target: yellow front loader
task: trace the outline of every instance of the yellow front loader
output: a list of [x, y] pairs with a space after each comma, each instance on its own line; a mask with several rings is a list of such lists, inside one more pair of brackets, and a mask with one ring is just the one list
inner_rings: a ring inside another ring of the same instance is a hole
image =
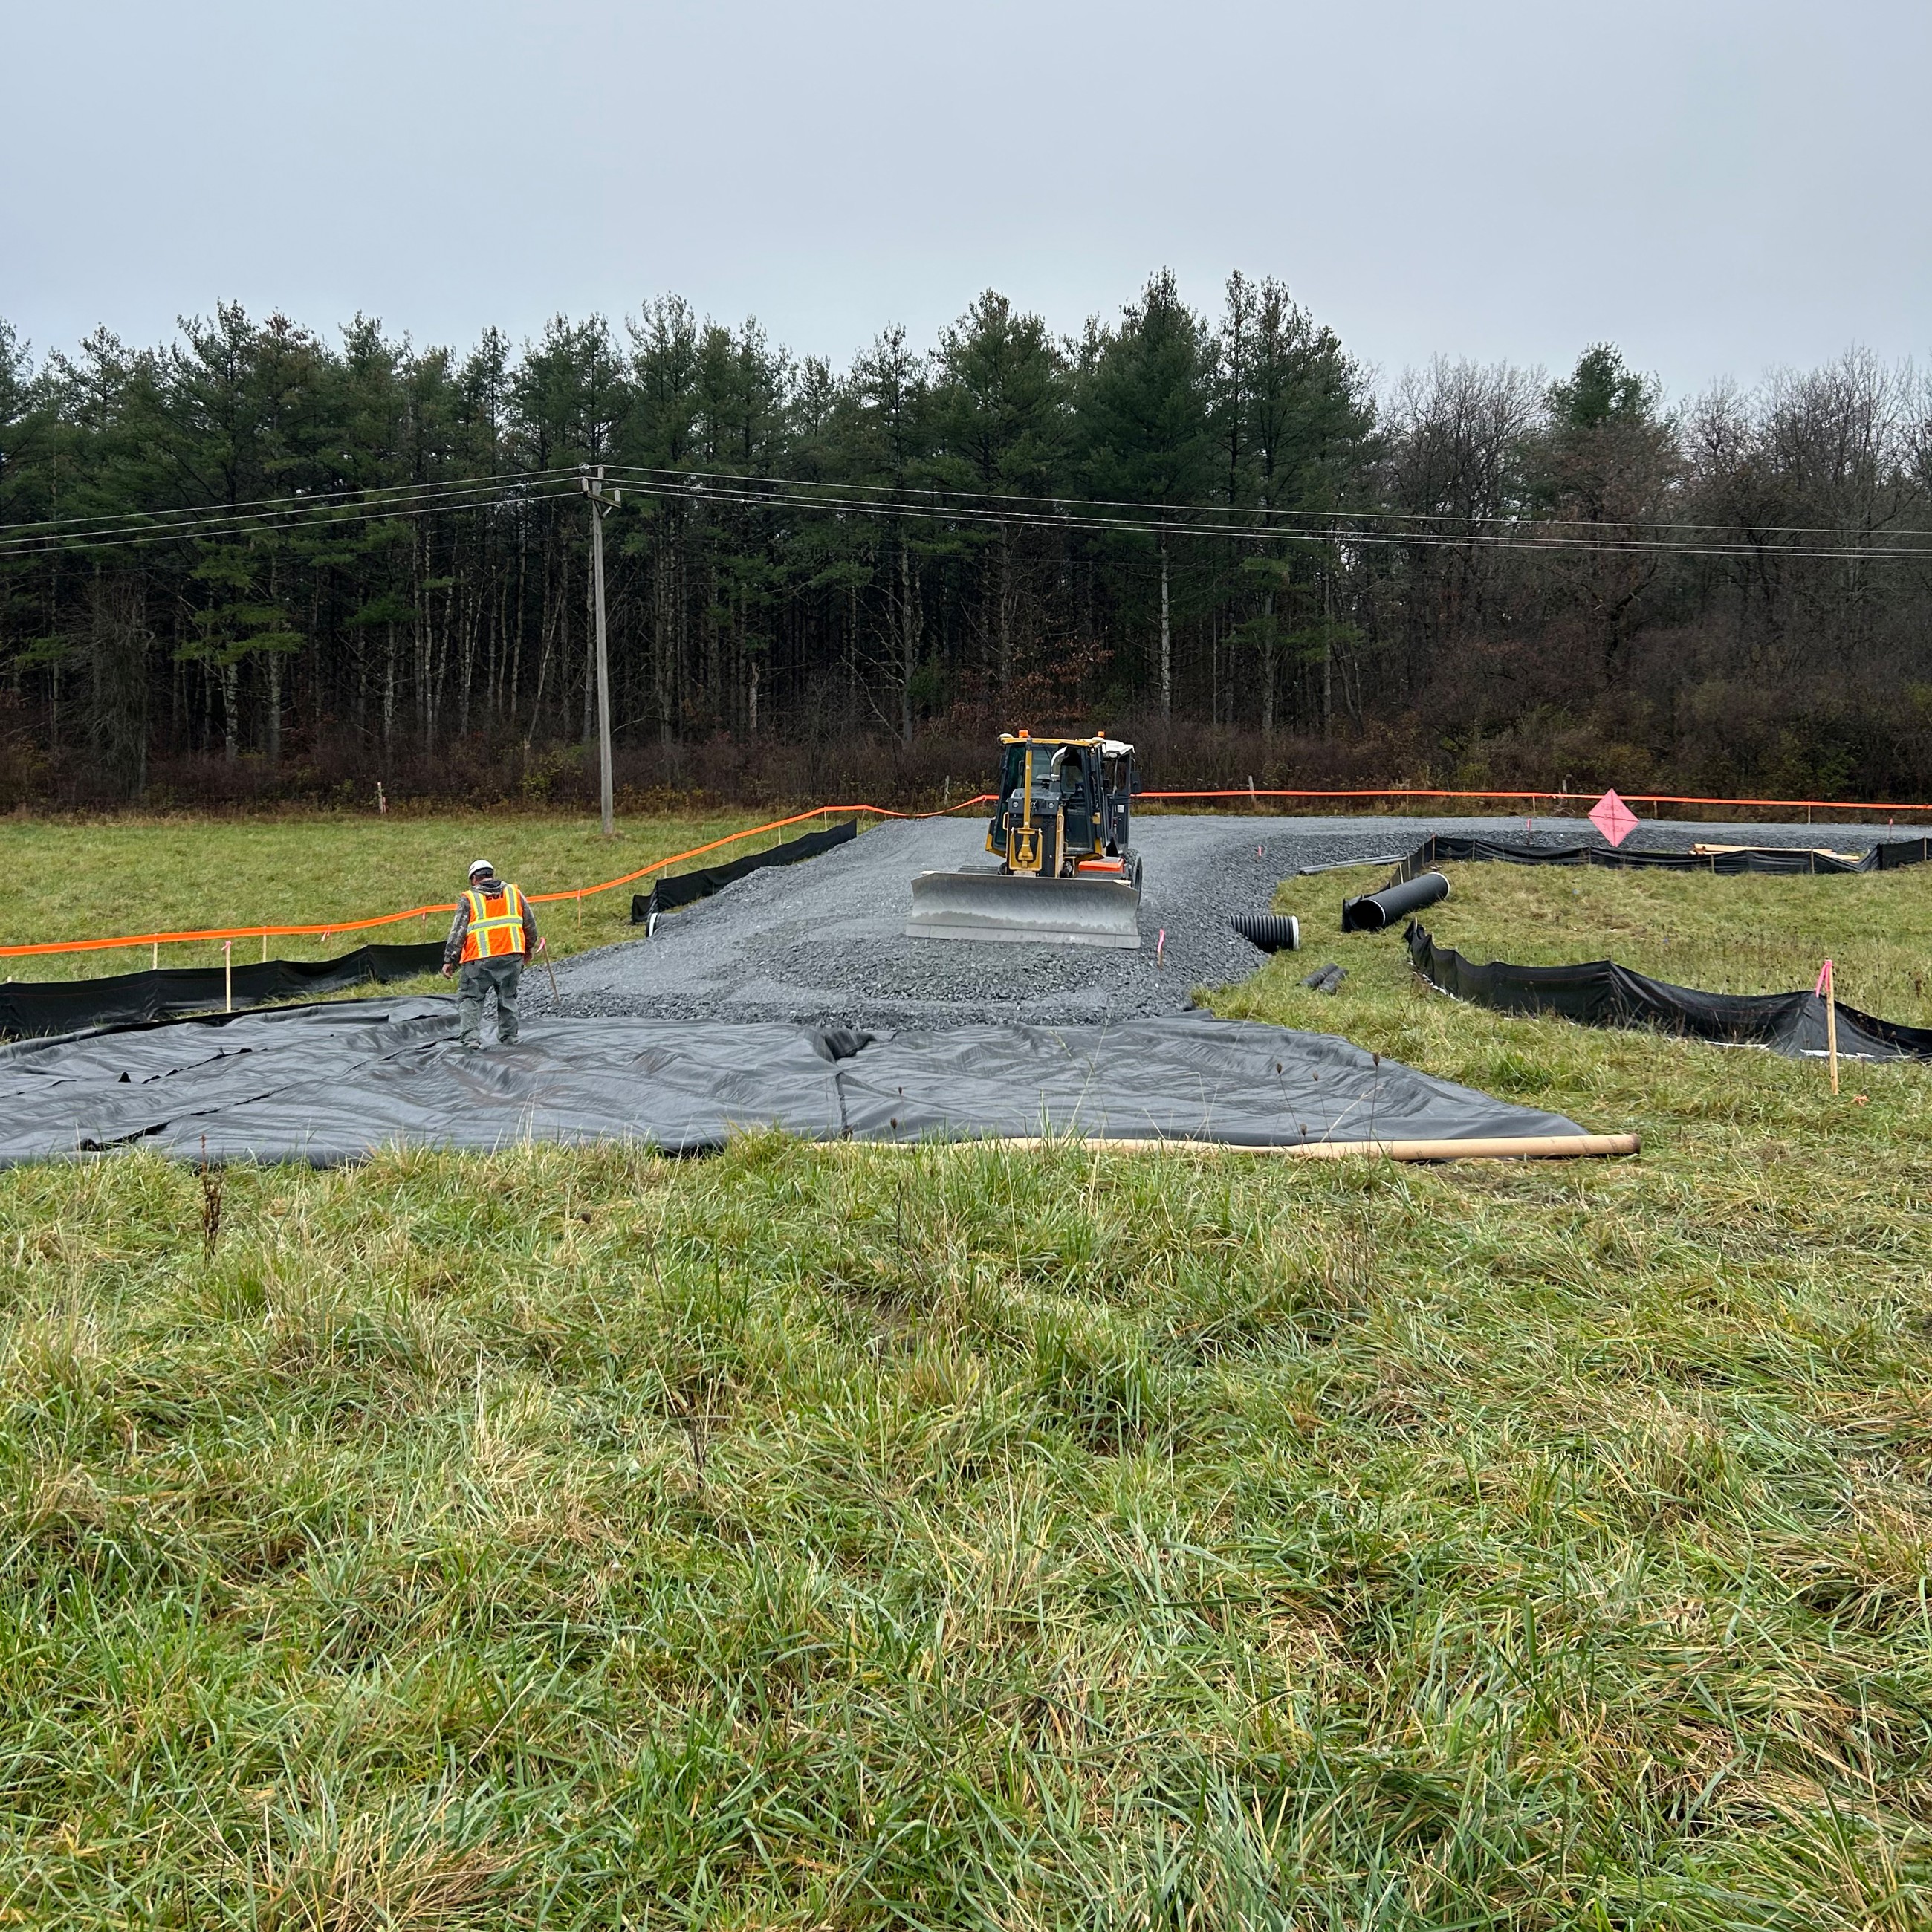
[[1128, 843], [1131, 800], [1136, 787], [1133, 746], [1108, 737], [1036, 737], [1024, 732], [1004, 736], [999, 796], [988, 826], [985, 848], [1000, 861], [997, 866], [923, 873], [914, 878], [908, 937], [1138, 949], [1142, 864]]

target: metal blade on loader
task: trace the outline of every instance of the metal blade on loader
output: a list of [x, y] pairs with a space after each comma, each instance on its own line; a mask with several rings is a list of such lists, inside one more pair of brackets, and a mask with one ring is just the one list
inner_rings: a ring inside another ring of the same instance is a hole
[[1046, 944], [1138, 950], [1138, 893], [1131, 885], [1104, 878], [1044, 878], [988, 871], [931, 871], [916, 874], [912, 883], [913, 908], [904, 931], [908, 937], [983, 942]]

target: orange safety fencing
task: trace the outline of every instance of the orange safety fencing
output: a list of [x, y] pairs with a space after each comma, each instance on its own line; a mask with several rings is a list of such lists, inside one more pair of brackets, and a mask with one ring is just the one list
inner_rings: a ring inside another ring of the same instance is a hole
[[[454, 911], [454, 901], [420, 905], [369, 918], [302, 924], [267, 924], [147, 933], [0, 947], [0, 957], [20, 957], [188, 942], [276, 936], [323, 936], [364, 931]], [[1251, 787], [1202, 790], [1148, 790], [1137, 795], [1146, 801], [1283, 799], [1308, 800], [1511, 800], [1552, 806], [1594, 802], [1592, 794], [1384, 788], [1358, 790], [1258, 788]], [[917, 820], [945, 816], [990, 802], [994, 795], [984, 793], [935, 812], [904, 812], [868, 804], [822, 806], [724, 836], [596, 884], [526, 896], [534, 902], [578, 902], [631, 884], [644, 878], [737, 842], [832, 813]], [[1627, 803], [1887, 813], [1932, 813], [1932, 805], [1780, 799], [1714, 798], [1669, 795], [1624, 794]]]
[[[65, 941], [0, 946], [0, 957], [38, 956], [175, 943], [276, 936], [332, 935], [370, 929], [455, 910], [454, 901], [420, 905], [372, 917], [303, 924], [271, 924], [154, 932]], [[554, 892], [526, 893], [532, 902], [578, 902], [630, 884], [650, 874], [739, 842], [832, 814], [875, 816], [884, 818], [919, 819], [940, 817], [989, 801], [992, 795], [982, 794], [939, 812], [905, 813], [868, 804], [824, 806], [734, 833], [598, 884]]]

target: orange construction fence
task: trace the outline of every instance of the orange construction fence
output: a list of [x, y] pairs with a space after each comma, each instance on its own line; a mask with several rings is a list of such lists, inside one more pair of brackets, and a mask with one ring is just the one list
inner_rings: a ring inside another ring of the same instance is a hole
[[[38, 956], [186, 942], [280, 936], [331, 935], [364, 931], [432, 915], [454, 913], [454, 901], [419, 905], [373, 917], [304, 924], [270, 924], [153, 932], [64, 941], [0, 946], [0, 957]], [[653, 873], [737, 842], [820, 817], [837, 814], [909, 819], [934, 818], [990, 801], [992, 794], [982, 794], [936, 813], [904, 813], [868, 804], [824, 806], [736, 832], [596, 884], [550, 892], [529, 892], [525, 896], [534, 902], [578, 902], [630, 884]]]
[[[279, 936], [323, 936], [362, 932], [454, 910], [454, 901], [423, 904], [373, 917], [302, 924], [268, 924], [154, 932], [0, 947], [0, 957], [20, 957], [197, 941]], [[1200, 790], [1148, 790], [1138, 795], [1146, 801], [1252, 800], [1355, 801], [1384, 800], [1510, 801], [1552, 808], [1595, 802], [1590, 794], [1386, 788], [1358, 790], [1257, 788], [1252, 787]], [[535, 902], [577, 902], [622, 887], [666, 868], [748, 838], [833, 814], [909, 820], [939, 818], [988, 802], [994, 795], [984, 793], [935, 812], [908, 813], [868, 804], [821, 806], [725, 836], [598, 884], [555, 892], [526, 894]], [[1711, 797], [1624, 794], [1628, 804], [1793, 810], [1841, 812], [1932, 814], [1932, 805], [1856, 801]]]

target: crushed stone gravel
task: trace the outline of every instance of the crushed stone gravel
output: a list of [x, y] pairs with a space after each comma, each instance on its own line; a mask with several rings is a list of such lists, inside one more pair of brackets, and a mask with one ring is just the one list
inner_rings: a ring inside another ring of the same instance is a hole
[[[1431, 832], [1478, 835], [1554, 846], [1595, 840], [1586, 820], [1516, 818], [1354, 818], [1172, 814], [1142, 816], [1134, 830], [1145, 865], [1139, 952], [1027, 944], [976, 944], [905, 938], [912, 877], [922, 870], [988, 865], [980, 819], [888, 822], [814, 860], [757, 873], [658, 922], [655, 934], [556, 962], [557, 999], [539, 974], [524, 981], [525, 1010], [571, 1016], [636, 1016], [697, 1020], [784, 1020], [872, 1028], [926, 1029], [994, 1021], [1056, 1024], [1174, 1012], [1190, 1006], [1193, 989], [1245, 979], [1264, 957], [1228, 928], [1231, 913], [1268, 910], [1276, 886], [1306, 868], [1382, 859], [1411, 850]], [[1880, 826], [1736, 826], [1646, 820], [1630, 837], [1632, 846], [1680, 850], [1694, 840], [1859, 850], [1888, 834]], [[1305, 950], [1326, 937], [1304, 922]]]

